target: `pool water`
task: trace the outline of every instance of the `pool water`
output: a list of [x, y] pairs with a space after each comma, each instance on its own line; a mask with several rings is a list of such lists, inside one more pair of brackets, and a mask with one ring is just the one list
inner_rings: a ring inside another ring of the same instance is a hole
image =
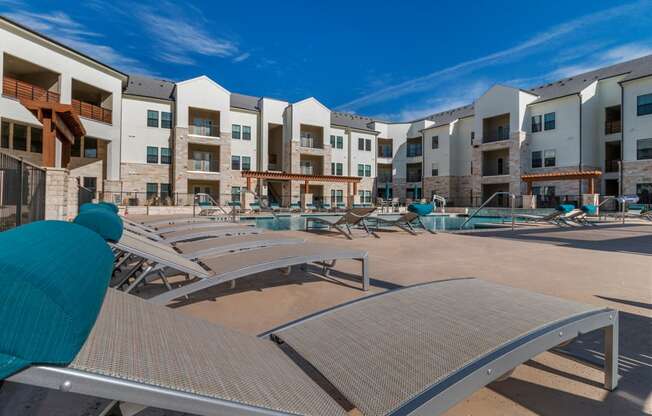
[[[243, 222], [255, 224], [256, 227], [271, 230], [305, 230], [306, 224], [306, 218], [311, 215], [289, 215], [273, 217], [263, 217], [242, 219]], [[422, 222], [429, 230], [438, 231], [454, 231], [458, 230], [467, 217], [450, 216], [446, 215], [430, 215], [422, 217]], [[505, 217], [493, 216], [475, 216], [464, 226], [464, 230], [490, 227], [493, 224], [510, 223], [510, 219]], [[312, 223], [311, 228], [319, 228], [318, 224]], [[338, 216], [336, 213], [332, 216]]]

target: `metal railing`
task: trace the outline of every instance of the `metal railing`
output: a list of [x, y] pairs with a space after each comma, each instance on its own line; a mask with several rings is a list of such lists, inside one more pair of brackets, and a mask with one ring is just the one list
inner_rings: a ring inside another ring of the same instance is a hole
[[27, 223], [45, 219], [46, 175], [45, 170], [6, 153], [0, 152], [0, 232]]
[[312, 137], [300, 137], [300, 146], [303, 147], [318, 149], [323, 149], [323, 144], [318, 140]]
[[3, 88], [2, 93], [3, 95], [15, 98], [58, 103], [60, 99], [60, 93], [52, 92], [32, 84], [9, 77], [4, 76], [3, 79]]
[[79, 116], [109, 124], [112, 124], [112, 110], [104, 108], [100, 106], [76, 99], [72, 99], [71, 102], [73, 109]]
[[78, 210], [84, 203], [92, 203], [95, 197], [96, 193], [95, 191], [84, 187], [79, 183], [81, 179], [77, 178], [78, 186]]
[[606, 121], [605, 124], [605, 134], [611, 134], [620, 133], [622, 130], [622, 124], [621, 120], [615, 120], [613, 121]]
[[304, 175], [313, 175], [315, 171], [315, 170], [313, 166], [300, 166], [300, 173]]
[[192, 171], [211, 172], [216, 173], [220, 172], [219, 162], [215, 160], [203, 160], [189, 159], [189, 164], [188, 168]]
[[606, 160], [605, 163], [605, 172], [619, 172], [620, 170], [620, 161], [618, 160]]
[[442, 196], [435, 194], [433, 194], [432, 199], [433, 205], [436, 206], [436, 202], [438, 201], [441, 202], [442, 209], [442, 213], [445, 213], [447, 202], [446, 198]]
[[189, 128], [189, 134], [204, 136], [211, 137], [220, 137], [220, 127], [214, 125], [210, 126], [206, 126], [190, 125]]
[[511, 205], [510, 213], [511, 221], [511, 228], [513, 232], [515, 225], [514, 211], [516, 200], [516, 195], [510, 192], [496, 192], [490, 197], [478, 208], [460, 225], [459, 229], [462, 230], [467, 223], [476, 215], [477, 215], [480, 210], [486, 206], [496, 197], [502, 195], [508, 195], [511, 200]]

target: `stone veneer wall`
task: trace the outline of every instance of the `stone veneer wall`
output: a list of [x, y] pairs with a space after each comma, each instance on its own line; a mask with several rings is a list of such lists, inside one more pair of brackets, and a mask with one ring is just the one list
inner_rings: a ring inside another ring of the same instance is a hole
[[623, 162], [623, 194], [628, 195], [632, 195], [636, 193], [636, 185], [643, 183], [652, 183], [652, 160], [641, 160], [639, 161], [635, 161]]
[[45, 220], [69, 220], [69, 198], [70, 178], [68, 169], [58, 168], [45, 168], [46, 172], [45, 214]]
[[454, 182], [454, 178], [449, 176], [438, 176], [434, 177], [430, 176], [423, 179], [423, 197], [429, 200], [431, 199], [433, 193], [441, 196], [449, 200], [452, 194], [451, 189], [452, 182]]
[[[169, 165], [134, 163], [121, 163], [122, 192], [146, 192], [146, 183], [164, 183], [171, 184], [172, 167]], [[121, 190], [119, 188], [117, 192]]]

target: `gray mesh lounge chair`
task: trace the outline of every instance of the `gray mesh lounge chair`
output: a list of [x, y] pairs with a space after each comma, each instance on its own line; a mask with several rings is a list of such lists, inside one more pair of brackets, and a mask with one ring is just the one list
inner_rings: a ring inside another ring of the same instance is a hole
[[564, 226], [564, 222], [560, 218], [564, 213], [556, 210], [551, 213], [546, 215], [521, 214], [520, 213], [516, 215], [518, 218], [528, 220], [526, 221], [537, 223], [548, 223], [560, 226]]
[[306, 217], [306, 230], [315, 229], [314, 224], [328, 227], [328, 229], [335, 229], [349, 239], [353, 239], [352, 227], [361, 226], [367, 235], [372, 234], [365, 220], [376, 208], [354, 208], [339, 216], [332, 215], [330, 216], [312, 216]]
[[168, 232], [166, 228], [161, 231], [155, 231], [143, 226], [135, 225], [132, 223], [124, 221], [123, 224], [125, 229], [153, 240], [170, 243], [193, 240], [211, 238], [216, 238], [228, 236], [256, 234], [262, 234], [265, 230], [258, 228], [234, 224], [230, 226], [213, 226], [209, 224], [204, 226], [178, 230], [174, 229]]
[[382, 227], [397, 227], [413, 235], [417, 235], [417, 231], [412, 224], [416, 223], [427, 232], [434, 234], [436, 233], [424, 225], [419, 215], [412, 212], [407, 212], [399, 215], [393, 215], [373, 216], [367, 217], [371, 227], [378, 230]]
[[[159, 303], [166, 303], [174, 299], [194, 293], [225, 282], [232, 282], [239, 278], [270, 270], [281, 269], [313, 263], [318, 263], [322, 268], [322, 273], [327, 276], [331, 268], [335, 266], [337, 260], [346, 259], [359, 260], [362, 264], [362, 289], [366, 291], [369, 287], [368, 264], [367, 252], [361, 250], [338, 248], [326, 245], [312, 243], [272, 246], [238, 252], [225, 256], [198, 258], [206, 267], [179, 254], [171, 247], [128, 234], [124, 234], [118, 243], [111, 243], [114, 248], [124, 253], [142, 259], [136, 265], [122, 275], [122, 279], [115, 282], [115, 286], [121, 286], [130, 278], [135, 277], [126, 289], [128, 293], [150, 276], [155, 277], [155, 272], [165, 282], [167, 287], [171, 289], [165, 277], [165, 267], [187, 274], [199, 280], [184, 285], [157, 296], [150, 300]], [[138, 275], [133, 274], [142, 269]]]
[[162, 233], [169, 233], [179, 231], [185, 231], [200, 228], [228, 228], [247, 227], [251, 227], [251, 225], [229, 222], [203, 221], [193, 221], [170, 224], [166, 224], [152, 225], [140, 223], [124, 217], [122, 217], [124, 223], [127, 223], [135, 227], [142, 228], [149, 231], [161, 234]]
[[[618, 386], [618, 312], [471, 279], [462, 279], [423, 284], [360, 299], [302, 319], [261, 335], [257, 338], [181, 314], [110, 289], [92, 331], [74, 360], [66, 366], [32, 366], [9, 377], [8, 381], [83, 394], [112, 400], [105, 412], [117, 405], [137, 411], [149, 406], [200, 415], [343, 415], [348, 414], [330, 395], [337, 394], [365, 415], [439, 415], [484, 386], [507, 375], [520, 364], [583, 333], [600, 329], [604, 330], [605, 358], [605, 389], [612, 390]], [[332, 385], [326, 394], [322, 384], [287, 354], [287, 350], [294, 351], [292, 355], [315, 369]]]

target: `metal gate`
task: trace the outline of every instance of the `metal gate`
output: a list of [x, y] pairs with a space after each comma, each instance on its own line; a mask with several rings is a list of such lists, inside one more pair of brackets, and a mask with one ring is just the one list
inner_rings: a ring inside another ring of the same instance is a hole
[[45, 170], [4, 152], [0, 152], [0, 231], [7, 230], [26, 223], [44, 219], [45, 211], [46, 174]]

